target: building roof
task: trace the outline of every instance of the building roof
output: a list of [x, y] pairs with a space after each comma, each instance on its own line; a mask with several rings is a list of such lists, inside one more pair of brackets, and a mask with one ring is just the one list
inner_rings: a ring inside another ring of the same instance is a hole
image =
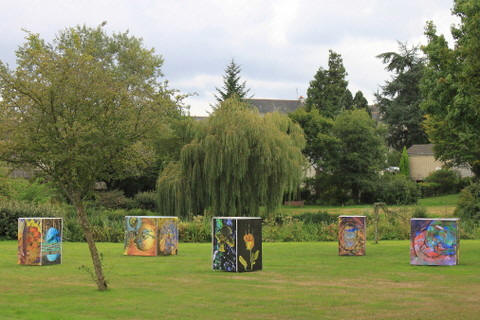
[[276, 111], [282, 113], [289, 113], [294, 111], [298, 108], [303, 105], [302, 100], [298, 99], [297, 100], [275, 99], [257, 99], [251, 98], [253, 99], [245, 99], [245, 101], [256, 107], [259, 111], [259, 112], [263, 114]]
[[435, 145], [431, 144], [415, 144], [408, 148], [407, 152], [409, 156], [412, 155], [434, 155], [433, 146]]

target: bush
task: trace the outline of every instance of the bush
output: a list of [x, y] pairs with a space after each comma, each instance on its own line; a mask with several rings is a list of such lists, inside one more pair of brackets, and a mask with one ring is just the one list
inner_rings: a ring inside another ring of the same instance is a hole
[[480, 222], [480, 183], [475, 183], [463, 189], [460, 194], [456, 209], [454, 215], [466, 220], [471, 220], [476, 222]]
[[384, 202], [390, 205], [405, 205], [412, 204], [416, 203], [418, 198], [419, 192], [416, 183], [407, 177], [400, 174], [396, 175], [396, 174], [385, 173], [384, 175], [380, 177], [375, 188], [376, 192], [376, 201], [380, 202]]
[[423, 198], [436, 196], [441, 194], [439, 191], [441, 187], [442, 186], [438, 183], [434, 182], [421, 182], [418, 184], [420, 191], [421, 197]]
[[50, 203], [61, 198], [55, 188], [49, 183], [45, 183], [38, 179], [32, 182], [22, 178], [0, 178], [0, 199], [9, 200], [24, 201], [39, 204]]
[[462, 180], [459, 173], [455, 171], [447, 169], [441, 169], [431, 173], [428, 177], [425, 178], [425, 183], [430, 183], [430, 187], [435, 187], [431, 190], [435, 192], [434, 196], [448, 194], [453, 194], [459, 192], [462, 184]]
[[123, 191], [119, 190], [112, 190], [110, 191], [104, 191], [95, 193], [95, 200], [96, 204], [102, 207], [109, 209], [129, 209], [134, 207], [134, 202], [132, 199], [128, 198], [124, 195]]
[[335, 223], [338, 221], [339, 214], [329, 214], [328, 212], [324, 211], [320, 211], [315, 213], [309, 212], [304, 212], [297, 215], [295, 215], [295, 219], [300, 220], [307, 224], [318, 224], [324, 222], [328, 224]]
[[0, 240], [17, 240], [18, 224], [18, 218], [25, 217], [63, 217], [64, 212], [50, 205], [36, 205], [28, 203], [24, 203], [15, 201], [2, 201], [0, 204]]
[[427, 218], [427, 213], [425, 208], [423, 207], [417, 207], [419, 206], [415, 207], [412, 217], [413, 218]]
[[211, 218], [203, 216], [194, 216], [192, 220], [188, 221], [181, 221], [178, 227], [179, 239], [184, 242], [207, 242], [211, 241], [211, 233], [212, 231]]
[[156, 199], [156, 193], [152, 191], [147, 191], [149, 192], [142, 192], [138, 193], [134, 196], [135, 206], [135, 207], [148, 210], [155, 211], [156, 211], [157, 206]]

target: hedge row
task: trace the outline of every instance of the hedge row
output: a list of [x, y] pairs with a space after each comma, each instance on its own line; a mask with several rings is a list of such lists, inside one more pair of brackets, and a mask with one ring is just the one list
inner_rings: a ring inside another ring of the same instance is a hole
[[[263, 241], [336, 241], [338, 231], [338, 215], [321, 212], [308, 212], [295, 215], [278, 215], [265, 218], [263, 222]], [[84, 241], [83, 233], [77, 221], [76, 214], [71, 206], [58, 207], [43, 205], [34, 205], [16, 202], [2, 202], [0, 206], [0, 240], [17, 240], [17, 218], [22, 217], [62, 217], [64, 221], [64, 241]], [[116, 209], [118, 210], [99, 209], [92, 207], [87, 209], [88, 218], [91, 223], [95, 241], [104, 242], [124, 242], [124, 216], [129, 215], [157, 215], [152, 211], [138, 209], [134, 210]], [[409, 239], [410, 226], [409, 218], [413, 216], [425, 216], [424, 210], [409, 211], [405, 209], [394, 218], [381, 215], [378, 228], [380, 240], [404, 240]], [[211, 217], [197, 216], [191, 220], [179, 222], [179, 240], [185, 242], [211, 242]], [[460, 225], [462, 238], [471, 239], [480, 239], [480, 225], [478, 221], [462, 220]], [[374, 236], [373, 217], [367, 213], [367, 239], [373, 240]]]

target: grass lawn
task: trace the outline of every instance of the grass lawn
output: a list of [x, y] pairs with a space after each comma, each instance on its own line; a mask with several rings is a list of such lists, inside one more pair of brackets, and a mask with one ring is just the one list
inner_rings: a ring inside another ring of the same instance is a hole
[[82, 264], [90, 262], [86, 243], [64, 243], [64, 261], [62, 265], [38, 267], [16, 265], [16, 241], [0, 241], [0, 318], [5, 319], [299, 319], [478, 319], [480, 314], [480, 240], [466, 240], [461, 243], [460, 266], [449, 267], [409, 266], [409, 241], [384, 241], [377, 245], [368, 242], [366, 257], [338, 257], [337, 242], [298, 243], [264, 243], [264, 271], [238, 274], [210, 271], [211, 244], [181, 244], [179, 256], [161, 257], [127, 257], [122, 255], [122, 244], [98, 243], [99, 249], [103, 252], [111, 289], [106, 292], [98, 292], [87, 273], [78, 269]]
[[[428, 217], [447, 217], [452, 216], [459, 198], [459, 194], [449, 195], [419, 199], [417, 205], [426, 209]], [[354, 205], [350, 206], [315, 206], [293, 207], [284, 206], [277, 211], [286, 214], [296, 214], [304, 212], [310, 212], [325, 211], [334, 214], [357, 214], [373, 213], [373, 205]], [[404, 208], [413, 209], [416, 205], [402, 206], [392, 205], [387, 207], [393, 210], [397, 210]]]

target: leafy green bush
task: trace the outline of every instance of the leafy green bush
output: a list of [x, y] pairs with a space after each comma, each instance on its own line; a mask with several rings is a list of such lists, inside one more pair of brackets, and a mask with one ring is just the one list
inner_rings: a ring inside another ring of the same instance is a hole
[[156, 204], [157, 198], [156, 193], [152, 191], [148, 191], [146, 192], [142, 192], [138, 193], [134, 196], [135, 206], [135, 207], [148, 210], [155, 211], [157, 207], [157, 202]]
[[441, 185], [439, 183], [435, 182], [420, 182], [418, 185], [420, 189], [421, 197], [423, 198], [436, 196], [441, 194], [439, 190], [441, 189]]
[[180, 241], [189, 242], [207, 242], [211, 241], [211, 235], [212, 229], [211, 222], [211, 218], [203, 216], [194, 216], [192, 220], [186, 221], [180, 221], [178, 228], [179, 237]]
[[433, 172], [425, 178], [425, 183], [430, 183], [430, 188], [435, 185], [435, 189], [431, 190], [436, 192], [436, 194], [430, 195], [425, 196], [431, 196], [447, 194], [453, 194], [459, 191], [462, 184], [461, 178], [459, 173], [455, 171], [447, 169], [441, 169]]
[[406, 205], [416, 203], [418, 198], [419, 192], [416, 183], [407, 177], [403, 175], [399, 174], [392, 174], [386, 173], [380, 177], [375, 188], [376, 192], [376, 200], [380, 202], [385, 202], [386, 204], [397, 205]]
[[338, 215], [331, 215], [326, 212], [311, 213], [307, 212], [292, 216], [288, 215], [279, 215], [267, 218], [263, 223], [263, 240], [267, 242], [278, 241], [329, 241], [337, 239], [338, 227]]
[[18, 218], [25, 217], [63, 217], [64, 212], [53, 206], [49, 205], [36, 205], [28, 203], [24, 203], [15, 201], [2, 201], [0, 204], [0, 240], [13, 240], [17, 239], [18, 225]]
[[102, 207], [109, 209], [128, 209], [134, 207], [134, 201], [131, 199], [125, 196], [123, 191], [119, 190], [113, 190], [109, 191], [104, 191], [95, 193], [95, 200], [96, 204]]
[[415, 218], [427, 218], [427, 215], [426, 208], [417, 206], [418, 207], [415, 207], [412, 217]]
[[480, 223], [480, 183], [475, 183], [465, 188], [461, 191], [457, 205], [454, 214], [459, 217], [466, 220], [472, 220]]
[[307, 224], [316, 224], [324, 222], [328, 224], [335, 223], [338, 221], [338, 214], [329, 214], [328, 212], [324, 211], [320, 211], [316, 212], [303, 212], [297, 215], [295, 215], [295, 218], [302, 221]]
[[45, 183], [38, 179], [32, 182], [22, 178], [0, 178], [0, 199], [9, 200], [25, 201], [37, 204], [49, 203], [61, 198], [59, 194], [53, 186], [49, 183]]

